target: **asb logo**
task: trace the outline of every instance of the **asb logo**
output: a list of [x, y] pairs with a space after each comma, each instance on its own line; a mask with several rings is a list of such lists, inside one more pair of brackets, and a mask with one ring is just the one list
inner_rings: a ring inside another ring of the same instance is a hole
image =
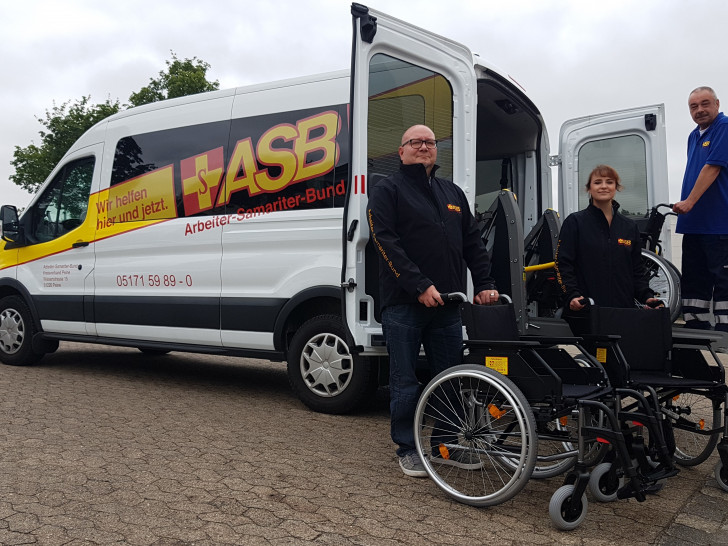
[[632, 242], [631, 240], [627, 239], [618, 238], [617, 242], [618, 242], [619, 245], [626, 246], [631, 246]]
[[184, 159], [180, 163], [180, 171], [182, 180], [185, 215], [190, 216], [212, 208], [217, 197], [224, 170], [224, 161], [223, 146], [196, 156]]
[[447, 205], [447, 209], [455, 212], [460, 213], [461, 211], [461, 207], [456, 205], [448, 204]]

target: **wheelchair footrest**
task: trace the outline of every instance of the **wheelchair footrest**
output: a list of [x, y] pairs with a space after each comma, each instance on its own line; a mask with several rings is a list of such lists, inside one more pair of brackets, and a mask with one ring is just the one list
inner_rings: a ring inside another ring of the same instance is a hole
[[672, 468], [663, 468], [657, 467], [654, 471], [644, 474], [644, 481], [653, 483], [663, 479], [669, 478], [677, 475], [680, 471], [680, 469], [674, 467]]
[[638, 479], [629, 480], [626, 485], [618, 489], [617, 494], [617, 498], [621, 500], [631, 498], [635, 498], [639, 502], [644, 502], [646, 499], [646, 494], [645, 489], [642, 484], [640, 484]]
[[651, 485], [644, 488], [644, 492], [647, 494], [656, 494], [663, 488], [664, 484], [665, 483], [655, 483]]

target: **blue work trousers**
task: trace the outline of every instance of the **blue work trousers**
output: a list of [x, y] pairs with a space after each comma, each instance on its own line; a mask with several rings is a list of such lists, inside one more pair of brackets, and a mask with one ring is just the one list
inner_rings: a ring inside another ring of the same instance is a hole
[[682, 242], [682, 267], [681, 288], [684, 319], [688, 328], [710, 329], [710, 302], [713, 301], [715, 330], [728, 331], [728, 235], [716, 235], [684, 234]]

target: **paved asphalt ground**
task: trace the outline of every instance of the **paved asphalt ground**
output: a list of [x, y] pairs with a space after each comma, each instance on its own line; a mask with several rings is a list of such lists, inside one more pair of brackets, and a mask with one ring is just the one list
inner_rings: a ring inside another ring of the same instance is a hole
[[728, 544], [728, 494], [719, 490], [712, 476], [716, 456], [696, 468], [684, 470], [644, 504], [631, 500], [605, 504], [591, 502], [585, 524], [568, 534], [554, 530], [548, 516], [548, 501], [562, 479], [531, 481], [513, 501], [483, 510], [452, 502], [428, 479], [406, 478], [398, 468], [390, 440], [386, 391], [381, 391], [368, 409], [354, 416], [330, 416], [309, 412], [289, 391], [283, 363], [174, 353], [161, 357], [148, 357], [135, 350], [63, 343], [59, 351], [31, 368], [0, 366], [0, 544], [84, 545], [89, 544], [176, 545], [187, 544], [489, 544]]

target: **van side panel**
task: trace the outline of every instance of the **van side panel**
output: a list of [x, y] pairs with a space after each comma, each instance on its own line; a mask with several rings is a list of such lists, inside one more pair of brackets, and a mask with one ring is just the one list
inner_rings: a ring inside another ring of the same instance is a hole
[[[236, 176], [229, 169], [226, 181], [227, 214], [237, 219], [223, 226], [222, 293], [222, 339], [224, 347], [274, 350], [274, 331], [285, 326], [278, 318], [282, 308], [291, 298], [313, 286], [338, 286], [341, 258], [341, 223], [348, 171], [348, 78], [299, 85], [294, 94], [287, 88], [238, 95], [236, 99], [230, 146], [234, 157], [239, 157]], [[270, 102], [287, 104], [292, 109], [253, 117], [245, 114], [271, 109]], [[257, 160], [246, 163], [246, 155]]]
[[104, 164], [104, 186], [99, 207], [99, 232], [96, 244], [97, 262], [94, 308], [98, 335], [108, 337], [219, 346], [220, 263], [222, 251], [220, 230], [213, 227], [221, 220], [212, 216], [227, 159], [225, 149], [230, 129], [231, 95], [220, 98], [156, 110], [118, 119], [109, 124], [107, 145], [113, 153]]
[[[98, 199], [98, 219], [96, 287], [93, 307], [98, 336], [273, 351], [274, 328], [281, 309], [290, 298], [312, 286], [337, 285], [340, 265], [341, 218], [348, 164], [348, 110], [345, 102], [348, 79], [338, 77], [333, 90], [330, 82], [313, 82], [250, 93], [230, 96], [122, 117], [110, 123], [107, 146], [114, 151], [104, 165], [104, 183]], [[311, 106], [328, 98], [332, 102]]]

